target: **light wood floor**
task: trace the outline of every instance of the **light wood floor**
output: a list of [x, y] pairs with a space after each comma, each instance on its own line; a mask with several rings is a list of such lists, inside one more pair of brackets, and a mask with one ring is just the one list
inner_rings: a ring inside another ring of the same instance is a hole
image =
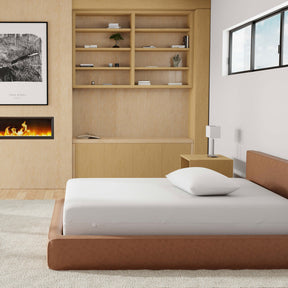
[[53, 199], [57, 199], [64, 198], [65, 196], [65, 191], [66, 190], [63, 189], [59, 190], [0, 190], [0, 200], [8, 199], [29, 200], [39, 199], [42, 200]]

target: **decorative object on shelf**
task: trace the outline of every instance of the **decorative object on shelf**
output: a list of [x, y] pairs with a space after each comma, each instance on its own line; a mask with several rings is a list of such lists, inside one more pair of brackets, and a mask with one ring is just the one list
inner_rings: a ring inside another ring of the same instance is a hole
[[139, 80], [141, 81], [138, 81], [138, 84], [139, 86], [144, 85], [151, 85], [151, 83], [148, 79], [148, 81], [144, 80], [146, 81], [143, 80]]
[[113, 63], [109, 63], [108, 66], [109, 67], [113, 67]]
[[47, 46], [48, 48], [47, 30], [48, 22], [0, 22], [0, 61], [1, 65], [0, 72], [0, 105], [48, 105], [48, 83], [47, 79], [48, 73], [48, 61]]
[[189, 48], [189, 36], [187, 35], [183, 37], [183, 45], [186, 47], [184, 48]]
[[120, 67], [120, 64], [119, 63], [115, 63], [114, 67], [115, 66], [116, 67]]
[[120, 23], [109, 23], [108, 26], [109, 29], [120, 29], [121, 28], [119, 24]]
[[90, 64], [86, 63], [88, 64], [83, 63], [78, 66], [83, 67], [94, 67], [94, 64]]
[[221, 136], [221, 128], [220, 126], [208, 125], [206, 127], [206, 137], [209, 138], [211, 146], [209, 144], [209, 146], [211, 153], [209, 153], [208, 157], [214, 158], [218, 158], [217, 157], [214, 153], [214, 139], [222, 137]]
[[88, 134], [78, 135], [77, 138], [80, 139], [100, 139], [102, 138], [98, 136], [93, 134], [87, 133]]
[[99, 47], [95, 44], [91, 45], [84, 45], [84, 48], [97, 48]]
[[181, 58], [179, 54], [176, 54], [176, 55], [172, 57], [173, 67], [179, 67], [180, 61], [181, 63]]
[[108, 38], [111, 39], [115, 40], [115, 46], [114, 44], [113, 48], [120, 48], [119, 44], [118, 46], [120, 40], [124, 40], [124, 39], [120, 33], [117, 33], [113, 34]]
[[177, 85], [182, 85], [182, 82], [169, 82], [168, 85], [174, 85], [179, 86]]
[[186, 48], [185, 45], [171, 45], [171, 48]]
[[91, 85], [95, 85], [95, 81], [92, 80], [91, 83]]
[[153, 45], [150, 45], [146, 46], [142, 46], [142, 48], [155, 48], [157, 47]]

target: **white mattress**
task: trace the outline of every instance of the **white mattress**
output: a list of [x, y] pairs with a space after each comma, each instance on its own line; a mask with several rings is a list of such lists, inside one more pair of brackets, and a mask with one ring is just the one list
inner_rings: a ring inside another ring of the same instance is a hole
[[244, 179], [235, 179], [241, 188], [226, 196], [193, 196], [175, 187], [164, 178], [105, 178], [89, 179], [73, 179], [68, 181], [66, 189], [63, 218], [63, 235], [198, 235], [241, 234], [288, 234], [288, 200], [262, 187]]

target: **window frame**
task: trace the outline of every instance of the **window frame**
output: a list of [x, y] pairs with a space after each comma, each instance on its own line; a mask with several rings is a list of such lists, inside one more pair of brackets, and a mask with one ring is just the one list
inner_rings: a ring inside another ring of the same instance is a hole
[[[284, 22], [285, 12], [288, 12], [288, 6], [285, 7], [278, 10], [241, 25], [230, 30], [229, 31], [229, 42], [228, 65], [228, 75], [233, 75], [237, 74], [253, 72], [274, 69], [288, 67], [288, 63], [283, 65], [284, 33]], [[260, 22], [273, 16], [278, 15], [276, 14], [280, 14], [280, 30], [278, 50], [279, 58], [279, 64], [275, 66], [267, 67], [263, 68], [255, 69], [255, 31], [256, 23]], [[251, 24], [251, 37], [250, 50], [250, 69], [236, 72], [232, 72], [232, 34], [237, 31], [249, 26]]]

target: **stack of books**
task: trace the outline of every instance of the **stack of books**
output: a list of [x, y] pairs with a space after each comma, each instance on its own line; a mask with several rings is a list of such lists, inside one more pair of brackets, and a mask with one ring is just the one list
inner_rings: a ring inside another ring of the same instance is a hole
[[168, 85], [182, 85], [182, 82], [169, 82]]
[[119, 23], [109, 23], [108, 26], [109, 29], [119, 29], [120, 28]]
[[91, 45], [84, 45], [84, 48], [95, 48], [99, 47], [95, 44]]
[[94, 64], [80, 64], [80, 67], [94, 67]]
[[189, 48], [189, 36], [187, 35], [183, 37], [183, 45], [186, 47], [184, 48]]
[[138, 85], [151, 85], [151, 82], [149, 81], [140, 80], [139, 82], [138, 80]]
[[171, 45], [171, 48], [186, 48], [185, 45]]

